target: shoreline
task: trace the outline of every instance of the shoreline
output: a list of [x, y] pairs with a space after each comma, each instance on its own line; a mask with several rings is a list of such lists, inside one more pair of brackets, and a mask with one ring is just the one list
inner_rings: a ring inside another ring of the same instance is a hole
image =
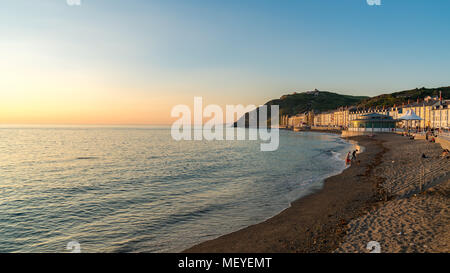
[[[383, 252], [450, 252], [450, 166], [448, 159], [439, 158], [443, 147], [437, 143], [430, 143], [423, 140], [411, 140], [395, 134], [379, 134], [374, 137], [362, 136], [344, 138], [364, 147], [363, 152], [359, 154], [357, 162], [336, 175], [326, 178], [321, 189], [299, 198], [286, 209], [265, 221], [196, 245], [183, 251], [185, 253], [328, 253], [334, 252], [351, 253], [370, 252], [366, 248], [368, 242], [374, 240], [380, 242]], [[420, 159], [423, 152], [427, 154], [427, 159]]]
[[[341, 172], [324, 179], [322, 188], [314, 191], [292, 202], [288, 208], [262, 222], [193, 246], [183, 251], [184, 253], [233, 252], [330, 252], [337, 248], [339, 243], [344, 237], [344, 227], [346, 223], [365, 212], [373, 203], [378, 201], [376, 197], [378, 191], [374, 189], [374, 181], [361, 184], [357, 180], [364, 176], [370, 180], [368, 173], [376, 164], [376, 160], [380, 157], [379, 153], [385, 152], [378, 141], [362, 137], [345, 138], [364, 147], [364, 151], [358, 154], [359, 165], [355, 164], [346, 168]], [[310, 130], [311, 132], [324, 133], [335, 133], [337, 132]]]
[[307, 129], [303, 129], [299, 131], [294, 131], [293, 129], [289, 128], [280, 128], [280, 130], [284, 130], [296, 132], [311, 132], [324, 133], [333, 134], [337, 134], [341, 135], [342, 134], [342, 130], [340, 129], [319, 129], [313, 128]]

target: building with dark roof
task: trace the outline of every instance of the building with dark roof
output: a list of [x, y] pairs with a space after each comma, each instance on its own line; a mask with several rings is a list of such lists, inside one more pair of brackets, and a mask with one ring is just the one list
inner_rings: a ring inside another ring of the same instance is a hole
[[372, 113], [368, 114], [362, 115], [358, 118], [350, 121], [348, 131], [365, 132], [392, 132], [395, 127], [396, 129], [396, 124], [399, 120], [394, 119], [390, 116], [376, 113]]

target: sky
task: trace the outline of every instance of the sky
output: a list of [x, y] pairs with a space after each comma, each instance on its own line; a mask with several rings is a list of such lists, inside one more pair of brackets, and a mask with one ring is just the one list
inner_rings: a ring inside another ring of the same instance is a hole
[[371, 96], [418, 87], [450, 86], [450, 0], [381, 0], [381, 6], [369, 6], [366, 0], [238, 0], [160, 0], [81, 0], [81, 5], [68, 5], [67, 0], [0, 0], [0, 124], [170, 124], [173, 120], [170, 115], [172, 107], [179, 104], [193, 105], [194, 96], [202, 96], [204, 104], [250, 104], [259, 105], [285, 94], [316, 89], [346, 94]]

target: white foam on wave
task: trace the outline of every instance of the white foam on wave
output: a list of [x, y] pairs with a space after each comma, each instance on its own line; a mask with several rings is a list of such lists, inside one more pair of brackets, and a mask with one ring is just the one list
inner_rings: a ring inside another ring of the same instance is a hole
[[331, 150], [332, 158], [333, 158], [338, 161], [342, 161], [343, 160], [342, 155], [343, 154], [338, 152], [332, 151]]

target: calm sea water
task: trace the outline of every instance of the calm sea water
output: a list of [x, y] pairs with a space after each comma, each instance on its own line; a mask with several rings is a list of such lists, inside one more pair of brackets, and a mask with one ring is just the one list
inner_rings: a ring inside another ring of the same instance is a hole
[[343, 156], [353, 146], [337, 136], [317, 133], [298, 133], [280, 130], [280, 148], [274, 152], [261, 152], [259, 141], [173, 141], [168, 128], [148, 127], [129, 128], [87, 127], [61, 127], [55, 128], [39, 127], [11, 128], [3, 127], [0, 132], [0, 252], [66, 252], [67, 243], [73, 240], [80, 242], [82, 252], [165, 252], [180, 251], [202, 241], [216, 237], [262, 221], [276, 214], [289, 206], [290, 202], [320, 187], [324, 178], [342, 171], [344, 167]]

